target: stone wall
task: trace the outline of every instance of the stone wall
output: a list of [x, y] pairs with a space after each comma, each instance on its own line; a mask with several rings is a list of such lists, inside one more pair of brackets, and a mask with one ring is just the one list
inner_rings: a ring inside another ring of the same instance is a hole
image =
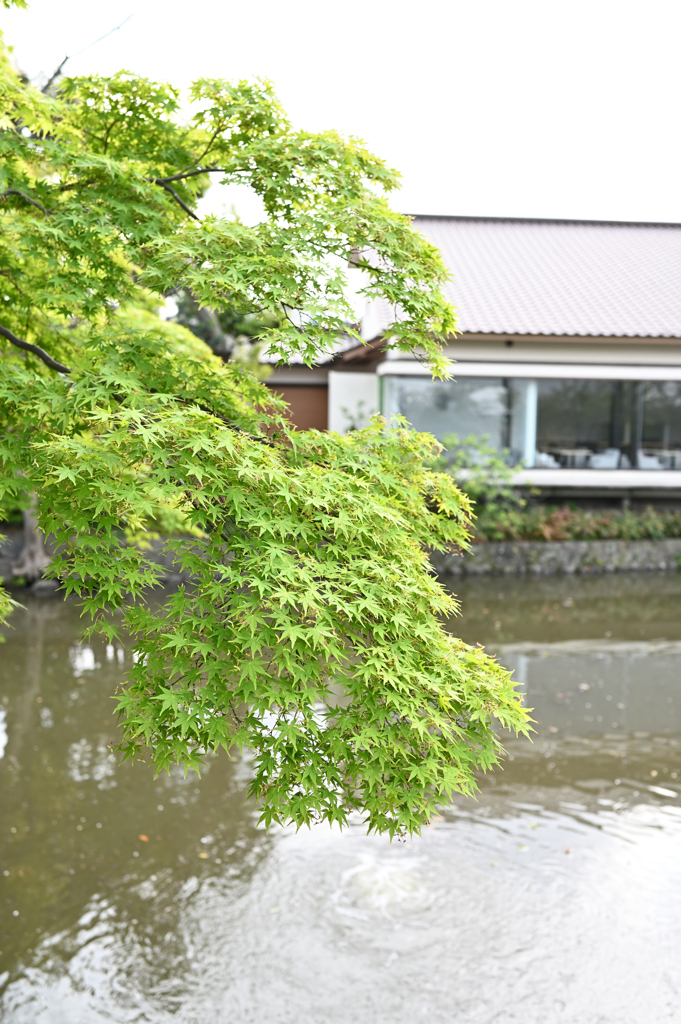
[[474, 545], [471, 553], [460, 556], [433, 554], [432, 561], [438, 573], [445, 575], [475, 575], [492, 574], [503, 575], [522, 574], [547, 575], [560, 573], [571, 574], [577, 573], [588, 574], [630, 571], [675, 571], [681, 568], [681, 539], [627, 541], [617, 540], [546, 542], [486, 542]]

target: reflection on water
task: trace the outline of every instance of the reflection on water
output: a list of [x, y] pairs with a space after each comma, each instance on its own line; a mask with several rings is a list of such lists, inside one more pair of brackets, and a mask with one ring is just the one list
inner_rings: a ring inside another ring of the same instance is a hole
[[673, 577], [622, 577], [608, 580], [473, 580], [460, 583], [465, 612], [455, 629], [468, 640], [490, 643], [522, 682], [537, 721], [536, 742], [510, 741], [504, 769], [482, 779], [479, 801], [457, 799], [419, 841], [402, 844], [365, 836], [359, 823], [342, 835], [323, 827], [300, 833], [259, 830], [244, 792], [248, 762], [215, 757], [201, 779], [176, 772], [155, 780], [147, 765], [120, 766], [108, 746], [117, 736], [110, 697], [126, 669], [125, 651], [81, 642], [82, 627], [76, 607], [55, 597], [27, 600], [0, 652], [1, 1019], [12, 1024], [280, 1022], [306, 1024], [418, 1021], [470, 1024], [632, 1022], [678, 1019], [678, 946], [681, 939], [681, 727], [681, 582]]
[[619, 642], [590, 640], [548, 644], [508, 644], [489, 647], [513, 673], [534, 712], [539, 727], [578, 735], [596, 735], [616, 730], [673, 734], [681, 732], [678, 712], [681, 707], [681, 642]]
[[681, 640], [681, 574], [620, 573], [612, 575], [587, 576], [519, 577], [469, 577], [456, 581], [455, 588], [463, 608], [463, 616], [452, 620], [452, 629], [469, 643], [510, 643], [527, 641], [537, 643], [590, 639], [649, 640]]

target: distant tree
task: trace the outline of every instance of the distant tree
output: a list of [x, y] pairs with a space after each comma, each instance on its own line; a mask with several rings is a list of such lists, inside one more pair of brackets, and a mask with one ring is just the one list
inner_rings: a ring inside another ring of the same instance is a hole
[[271, 313], [256, 314], [228, 308], [215, 311], [209, 307], [200, 305], [188, 291], [182, 289], [176, 297], [177, 312], [172, 321], [185, 327], [209, 346], [214, 353], [225, 361], [236, 360], [246, 365], [261, 378], [269, 374], [269, 368], [259, 364], [258, 360], [268, 331], [279, 326], [280, 320]]
[[[53, 97], [22, 82], [4, 49], [0, 55], [0, 337], [0, 483], [6, 503], [37, 501], [38, 522], [61, 546], [51, 568], [109, 638], [127, 630], [133, 637], [137, 660], [120, 698], [125, 757], [148, 751], [159, 769], [175, 761], [198, 768], [205, 751], [246, 745], [254, 753], [252, 792], [261, 802], [263, 821], [344, 821], [354, 809], [378, 832], [417, 831], [451, 792], [474, 790], [476, 770], [491, 767], [501, 754], [493, 723], [524, 731], [527, 719], [508, 674], [479, 648], [469, 647], [445, 632], [440, 620], [456, 606], [428, 569], [427, 549], [466, 546], [469, 505], [450, 477], [422, 468], [437, 447], [432, 437], [380, 420], [347, 436], [291, 429], [282, 403], [238, 363], [224, 363], [184, 328], [158, 319], [166, 295], [184, 291], [203, 307], [273, 321], [266, 334], [270, 352], [311, 362], [330, 349], [354, 318], [344, 291], [349, 253], [366, 272], [365, 296], [385, 298], [397, 312], [387, 333], [394, 350], [419, 350], [439, 377], [449, 372], [439, 341], [456, 327], [453, 312], [439, 290], [446, 276], [438, 251], [389, 207], [385, 195], [398, 177], [357, 140], [293, 130], [268, 83], [199, 80], [191, 87], [192, 118], [179, 117], [179, 91], [128, 73], [64, 79]], [[194, 581], [152, 608], [144, 599], [159, 570], [129, 538], [170, 508], [201, 537], [173, 550]], [[255, 227], [196, 214], [196, 200], [213, 179], [248, 184], [261, 198], [266, 215]]]

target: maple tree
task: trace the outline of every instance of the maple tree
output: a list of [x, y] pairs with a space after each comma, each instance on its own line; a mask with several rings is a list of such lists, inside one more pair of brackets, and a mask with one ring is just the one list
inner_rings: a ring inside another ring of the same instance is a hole
[[[434, 438], [380, 419], [346, 436], [291, 428], [282, 403], [242, 365], [220, 361], [191, 332], [158, 318], [165, 296], [185, 291], [200, 307], [237, 309], [264, 321], [270, 354], [313, 362], [356, 329], [347, 287], [348, 259], [362, 270], [364, 297], [385, 299], [396, 312], [387, 334], [391, 348], [420, 352], [438, 377], [449, 373], [441, 342], [455, 330], [455, 314], [440, 291], [446, 275], [439, 253], [387, 200], [399, 177], [355, 139], [292, 128], [269, 83], [198, 80], [189, 91], [190, 116], [182, 116], [178, 89], [124, 72], [111, 77], [67, 77], [45, 95], [17, 75], [6, 46], [0, 55], [0, 339], [0, 487], [5, 505], [35, 506], [40, 527], [57, 538], [58, 552], [50, 569], [108, 637], [129, 634], [137, 659], [119, 699], [125, 757], [147, 751], [160, 769], [175, 761], [199, 768], [206, 751], [247, 746], [253, 753], [252, 793], [259, 799], [264, 822], [340, 822], [358, 810], [370, 828], [391, 834], [417, 831], [452, 791], [474, 791], [476, 771], [496, 764], [502, 751], [493, 723], [526, 732], [527, 716], [508, 673], [491, 657], [448, 634], [440, 622], [456, 605], [429, 569], [428, 550], [467, 546], [470, 504], [449, 476], [424, 467], [439, 451]], [[185, 536], [168, 542], [190, 582], [153, 604], [146, 599], [160, 572], [140, 541], [157, 521], [182, 523]], [[248, 184], [261, 199], [265, 216], [256, 226], [197, 214], [197, 201], [213, 181]]]

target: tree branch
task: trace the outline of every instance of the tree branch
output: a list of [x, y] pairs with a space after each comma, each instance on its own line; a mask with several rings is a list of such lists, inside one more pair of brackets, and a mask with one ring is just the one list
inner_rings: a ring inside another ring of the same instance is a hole
[[12, 344], [21, 349], [32, 353], [42, 360], [48, 367], [61, 373], [70, 374], [72, 370], [55, 360], [39, 346], [29, 343], [19, 338], [6, 328], [0, 325], [0, 336], [4, 337]]
[[171, 194], [176, 201], [183, 209], [187, 213], [195, 220], [200, 222], [200, 219], [182, 199], [174, 189], [163, 179], [156, 178], [151, 181], [163, 188]]
[[98, 179], [92, 178], [68, 183], [60, 184], [56, 189], [57, 192], [62, 192], [77, 188], [86, 187], [95, 183]]
[[195, 163], [201, 163], [212, 147], [215, 140], [218, 136], [225, 126], [224, 123], [218, 123], [212, 136], [205, 147], [203, 151]]
[[41, 90], [42, 94], [47, 94], [51, 86], [60, 75], [66, 63], [71, 59], [69, 56], [65, 56], [59, 65], [52, 74]]
[[30, 204], [35, 206], [47, 215], [52, 215], [54, 211], [48, 209], [40, 203], [19, 190], [12, 188], [8, 188], [4, 193], [0, 194], [0, 199], [4, 199], [7, 195], [16, 195], [22, 198]]
[[194, 170], [178, 172], [177, 174], [163, 178], [159, 178], [153, 179], [155, 183], [164, 186], [171, 182], [207, 173], [218, 172], [226, 173], [226, 169], [219, 167], [208, 167]]

